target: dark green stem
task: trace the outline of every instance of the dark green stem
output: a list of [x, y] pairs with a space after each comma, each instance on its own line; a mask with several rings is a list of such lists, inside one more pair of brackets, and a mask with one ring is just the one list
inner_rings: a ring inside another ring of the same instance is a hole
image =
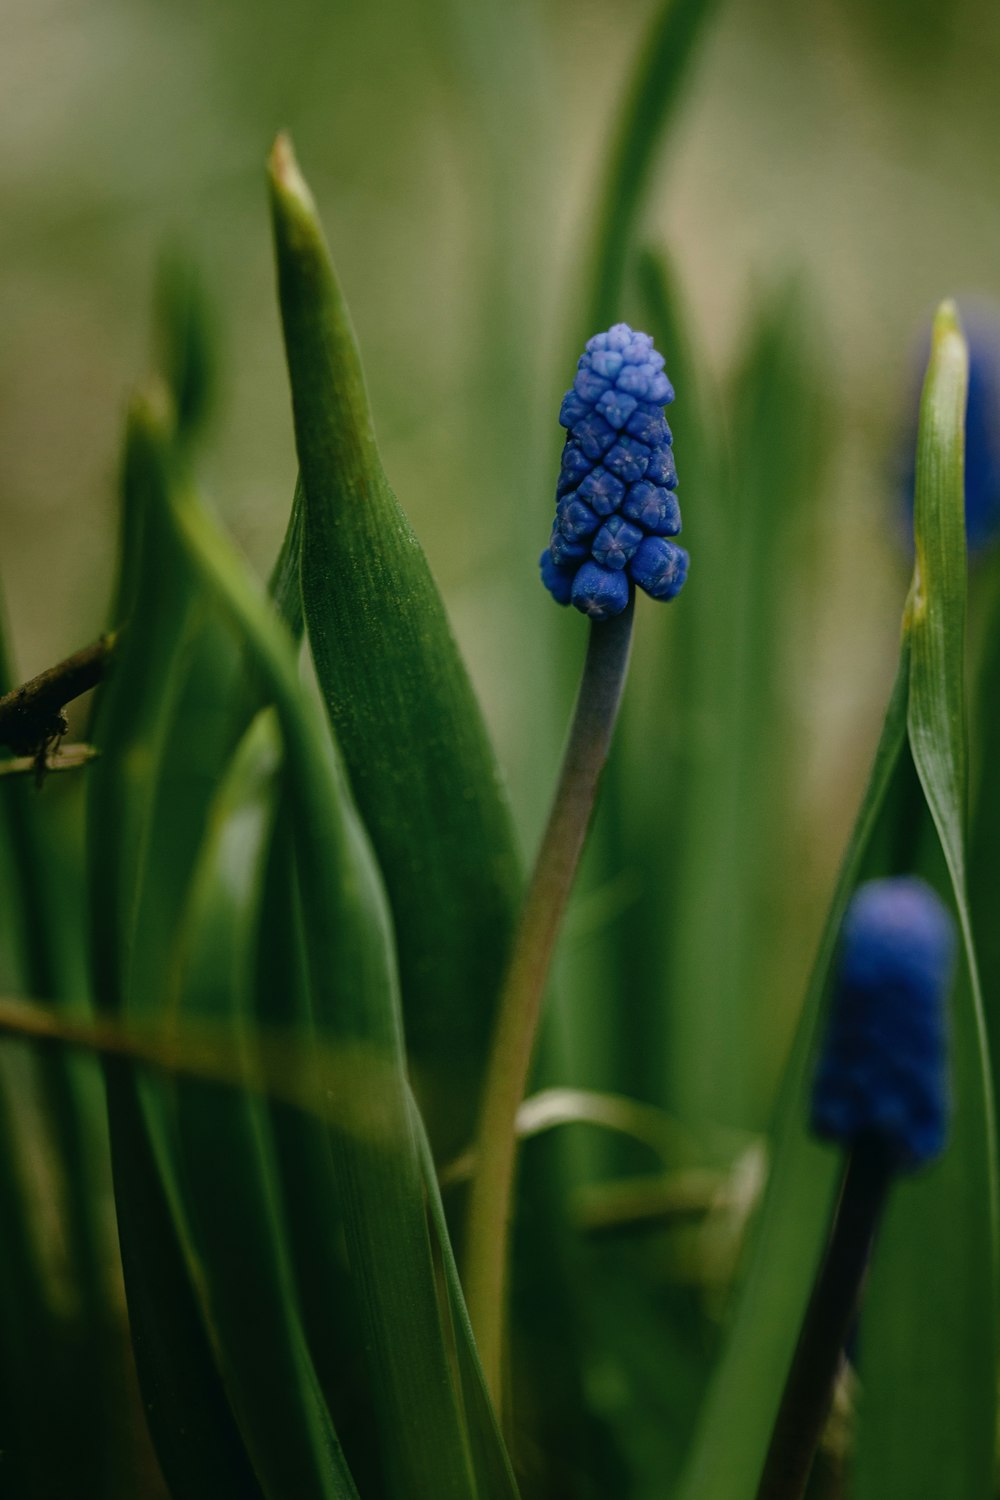
[[801, 1500], [805, 1493], [815, 1456], [829, 1413], [840, 1358], [860, 1305], [872, 1243], [892, 1176], [887, 1154], [876, 1144], [869, 1142], [856, 1146], [849, 1156], [825, 1258], [815, 1283], [784, 1392], [756, 1500]]
[[465, 1263], [467, 1300], [487, 1384], [498, 1407], [501, 1390], [509, 1232], [516, 1157], [516, 1114], [524, 1095], [552, 956], [590, 822], [619, 707], [630, 653], [634, 599], [614, 620], [593, 624], [581, 683], [557, 789], [522, 911], [499, 1004], [497, 1024], [484, 1087], [477, 1135], [476, 1164], [471, 1187]]
[[0, 742], [18, 755], [41, 754], [49, 742], [60, 737], [67, 728], [61, 711], [63, 706], [98, 684], [106, 674], [116, 641], [115, 634], [109, 634], [75, 653], [28, 682], [0, 697]]

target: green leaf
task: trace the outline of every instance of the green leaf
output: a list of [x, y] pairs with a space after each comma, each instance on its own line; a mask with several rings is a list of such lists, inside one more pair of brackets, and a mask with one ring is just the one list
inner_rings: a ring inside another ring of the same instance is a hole
[[[119, 573], [112, 623], [123, 628], [114, 677], [99, 697], [94, 737], [103, 752], [88, 786], [88, 848], [94, 990], [100, 1006], [121, 1014], [162, 1017], [167, 971], [207, 813], [225, 763], [260, 699], [238, 642], [203, 610], [182, 552], [150, 498], [162, 457], [147, 441], [133, 412], [126, 445]], [[172, 1139], [162, 1116], [163, 1095], [157, 1084], [111, 1062], [106, 1071], [116, 1211], [137, 1368], [161, 1465], [176, 1495], [259, 1495], [215, 1368], [209, 1331], [191, 1285], [189, 1232], [178, 1198]], [[211, 352], [204, 302], [187, 273], [173, 271], [161, 281], [158, 328], [161, 356], [183, 424], [181, 434], [187, 446], [204, 417]], [[285, 606], [294, 614], [296, 589]]]
[[628, 258], [634, 247], [634, 237], [664, 135], [689, 73], [695, 51], [715, 8], [716, 0], [663, 0], [647, 35], [637, 52], [637, 63], [610, 156], [606, 185], [603, 191], [594, 253], [587, 337], [621, 317], [621, 299]]
[[[361, 1494], [381, 1488], [378, 1435], [374, 1425], [375, 1406], [345, 1243], [344, 1213], [324, 1113], [342, 1097], [331, 1081], [332, 1058], [321, 1068], [316, 1082], [324, 1085], [308, 1108], [290, 1106], [283, 1098], [272, 1098], [269, 1111], [280, 1196], [304, 1330], [318, 1378]], [[323, 1044], [313, 1016], [295, 850], [295, 830], [287, 786], [283, 790], [269, 863], [264, 904], [268, 919], [261, 924], [257, 962], [257, 1011], [264, 1036], [287, 1035], [312, 1059], [322, 1057]], [[374, 1103], [381, 1093], [374, 1078], [369, 1091]], [[295, 1075], [291, 1066], [281, 1069], [282, 1082]], [[338, 1049], [341, 1067], [356, 1068]], [[259, 1054], [266, 1059], [269, 1045], [264, 1041]]]
[[968, 356], [953, 304], [943, 304], [935, 321], [930, 363], [922, 399], [918, 444], [914, 523], [916, 556], [913, 582], [904, 623], [912, 648], [911, 692], [908, 725], [914, 760], [931, 810], [958, 899], [964, 897], [968, 762], [964, 684], [967, 570], [964, 524], [964, 419], [968, 374]]
[[984, 1500], [995, 1492], [997, 1337], [997, 1231], [995, 1127], [981, 994], [966, 894], [965, 841], [967, 758], [964, 687], [966, 588], [963, 463], [967, 354], [953, 306], [947, 303], [938, 311], [921, 407], [915, 509], [916, 563], [905, 623], [911, 654], [908, 724], [913, 757], [948, 871], [938, 881], [949, 886], [963, 938], [963, 962], [952, 1005], [953, 1116], [947, 1153], [932, 1170], [895, 1190], [877, 1246], [862, 1324], [860, 1431], [854, 1492], [862, 1500], [898, 1493], [917, 1500]]
[[[730, 430], [733, 464], [717, 486], [705, 491], [695, 470], [695, 495], [687, 505], [682, 466], [680, 491], [692, 558], [691, 579], [678, 603], [676, 728], [661, 720], [663, 734], [673, 733], [679, 762], [671, 800], [679, 805], [677, 937], [672, 964], [671, 1107], [690, 1121], [711, 1120], [747, 1130], [763, 1128], [776, 1086], [774, 1055], [787, 1041], [787, 1008], [779, 1003], [790, 973], [801, 972], [785, 955], [792, 941], [774, 942], [773, 931], [788, 920], [788, 884], [781, 881], [796, 853], [789, 825], [789, 746], [796, 742], [787, 707], [790, 662], [783, 645], [798, 630], [788, 581], [811, 555], [809, 530], [823, 450], [819, 383], [809, 335], [808, 299], [793, 281], [765, 300], [753, 321], [732, 397]], [[683, 430], [678, 416], [678, 465], [684, 465]]]
[[332, 1131], [330, 1139], [344, 1212], [345, 1230], [379, 1411], [383, 1451], [391, 1493], [412, 1500], [433, 1496], [467, 1500], [474, 1487], [440, 1319], [418, 1155], [413, 1137], [388, 912], [371, 851], [349, 797], [337, 753], [322, 711], [299, 682], [291, 637], [224, 540], [171, 469], [168, 434], [154, 408], [147, 405], [142, 421], [147, 437], [160, 454], [155, 503], [188, 556], [199, 581], [235, 626], [278, 713], [285, 751], [300, 880], [313, 1012], [321, 1037], [346, 1047], [365, 1046], [387, 1064], [383, 1134], [367, 1137]]
[[[59, 1418], [75, 1456], [74, 1471], [81, 1484], [112, 1490], [124, 1426], [107, 1415], [119, 1409], [125, 1385], [107, 1264], [109, 1246], [100, 1205], [106, 1186], [100, 1081], [90, 1065], [57, 1053], [38, 1053], [20, 1070], [17, 1093], [9, 1075], [0, 1085], [11, 1090], [4, 1153], [10, 1171], [28, 1181], [37, 1175], [39, 1158], [51, 1159], [52, 1181], [45, 1188], [64, 1243], [73, 1314], [57, 1328], [50, 1307], [39, 1313], [37, 1333], [20, 1353], [24, 1363], [16, 1379], [22, 1397], [35, 1378], [29, 1369], [34, 1355], [42, 1389], [34, 1392]], [[82, 926], [76, 901], [65, 899], [55, 872], [68, 864], [75, 874], [80, 789], [68, 787], [69, 797], [44, 797], [24, 778], [5, 778], [0, 785], [1, 900], [10, 929], [4, 936], [20, 988], [60, 1014], [80, 1013], [87, 1005]], [[41, 1113], [36, 1123], [39, 1136], [26, 1157], [27, 1137], [15, 1129], [15, 1116], [24, 1114], [24, 1090]], [[0, 695], [16, 686], [0, 617]], [[5, 1214], [15, 1266], [35, 1276], [16, 1243], [25, 1226], [16, 1226]], [[32, 1289], [26, 1284], [10, 1303], [11, 1315], [19, 1325], [23, 1311], [33, 1306]], [[45, 1372], [46, 1365], [61, 1372], [55, 1384]], [[9, 1203], [16, 1199], [18, 1185], [8, 1184]], [[46, 1336], [53, 1340], [44, 1355]]]
[[42, 1259], [30, 1222], [29, 1198], [24, 1185], [25, 1161], [7, 1091], [10, 1081], [6, 1073], [0, 1082], [0, 1211], [4, 1230], [0, 1245], [0, 1431], [6, 1484], [10, 1491], [31, 1500], [47, 1486], [67, 1477], [49, 1473], [51, 1465], [46, 1449], [47, 1423], [54, 1404], [59, 1411], [58, 1393], [53, 1403], [52, 1379], [59, 1360], [60, 1329], [48, 1299]]
[[956, 1109], [953, 1146], [938, 1168], [895, 1194], [877, 1250], [877, 1266], [863, 1324], [868, 1431], [861, 1430], [858, 1495], [984, 1495], [991, 1491], [995, 1414], [995, 1186], [992, 1115], [975, 962], [965, 908], [963, 835], [965, 766], [963, 682], [965, 573], [962, 528], [961, 433], [964, 405], [964, 346], [947, 305], [936, 323], [934, 353], [922, 410], [917, 499], [917, 568], [905, 615], [900, 667], [876, 762], [835, 897], [778, 1110], [772, 1171], [724, 1352], [704, 1411], [682, 1494], [684, 1500], [752, 1500], [826, 1229], [839, 1168], [837, 1154], [810, 1140], [806, 1128], [813, 1041], [842, 912], [859, 876], [928, 867], [944, 860], [964, 939], [964, 976], [955, 996], [954, 1051]]
[[[61, 1476], [50, 1474], [45, 1439], [48, 1411], [60, 1402], [52, 1393], [52, 1373], [59, 1360], [60, 1329], [52, 1306], [50, 1276], [38, 1240], [38, 1225], [32, 1218], [29, 1156], [24, 1127], [24, 1091], [34, 1083], [34, 1075], [25, 1076], [35, 1059], [22, 1056], [7, 1043], [0, 1058], [0, 1234], [0, 1441], [7, 1487], [33, 1500], [47, 1485], [57, 1492]], [[32, 908], [18, 910], [23, 892], [20, 857], [9, 819], [10, 801], [0, 793], [0, 887], [4, 897], [0, 912], [0, 943], [5, 985], [15, 985], [19, 977], [12, 953], [28, 921], [36, 919]], [[15, 685], [6, 658], [4, 622], [0, 611], [0, 693]]]
[[[970, 821], [968, 860], [968, 884], [983, 997], [1000, 994], [1000, 924], [994, 918], [1000, 907], [1000, 777], [995, 773], [1000, 760], [1000, 555], [994, 554], [975, 579], [982, 622], [975, 667], [972, 732], [969, 743], [976, 753], [970, 774], [973, 784], [973, 814]], [[1000, 1079], [1000, 1006], [987, 999], [986, 1017], [990, 1038], [994, 1096]]]
[[726, 1341], [699, 1420], [691, 1453], [678, 1494], [680, 1500], [753, 1500], [797, 1337], [825, 1241], [840, 1168], [838, 1154], [814, 1141], [807, 1129], [812, 1062], [821, 1010], [830, 979], [837, 935], [847, 902], [891, 818], [895, 794], [908, 767], [904, 754], [909, 680], [909, 651], [905, 643], [873, 767], [838, 879], [775, 1115], [768, 1182], [728, 1326]]
[[[281, 1213], [268, 1115], [261, 1100], [247, 1091], [184, 1081], [175, 1090], [175, 1118], [181, 1150], [184, 1201], [190, 1208], [206, 1297], [226, 1386], [254, 1467], [267, 1496], [351, 1500], [357, 1493], [337, 1441], [306, 1345]], [[254, 979], [265, 875], [277, 798], [280, 745], [272, 713], [264, 713], [248, 729], [213, 804], [180, 941], [183, 962], [176, 977], [176, 1017], [181, 1030], [189, 1017], [233, 1021], [239, 1050], [252, 1049]]]
[[172, 393], [179, 435], [187, 442], [198, 437], [213, 412], [217, 383], [216, 339], [212, 310], [197, 268], [189, 258], [172, 250], [161, 259], [155, 294], [154, 339], [157, 365]]
[[378, 453], [356, 345], [312, 201], [285, 140], [279, 139], [271, 160], [271, 191], [281, 305], [305, 506], [302, 582], [305, 613], [318, 680], [350, 775], [352, 790], [380, 863], [393, 912], [410, 1059], [416, 1089], [436, 1150], [447, 1157], [466, 1143], [472, 1131], [497, 990], [508, 947], [519, 883], [508, 809], [482, 719], [425, 558], [385, 478]]
[[300, 479], [297, 479], [290, 513], [285, 535], [269, 581], [269, 592], [295, 640], [301, 638], [304, 628], [300, 573], [300, 558], [304, 525], [304, 496]]
[[[181, 551], [153, 498], [162, 481], [163, 459], [134, 408], [129, 420], [123, 478], [122, 546], [115, 620], [126, 620], [113, 678], [101, 693], [93, 737], [103, 753], [89, 775], [88, 847], [94, 989], [99, 1006], [119, 1015], [129, 1010], [129, 955], [134, 953], [135, 902], [147, 847], [146, 834], [160, 770], [160, 757], [187, 664], [179, 651], [194, 610], [190, 574]], [[134, 1072], [120, 1063], [108, 1062], [106, 1080], [118, 1231], [135, 1359], [156, 1451], [171, 1491], [180, 1500], [258, 1500], [260, 1496], [215, 1366], [209, 1333], [191, 1283], [184, 1225], [178, 1222], [171, 1184], [160, 1175], [170, 1150], [149, 1113]], [[161, 995], [172, 933], [166, 925], [166, 949], [138, 948], [155, 980], [154, 995], [139, 995], [139, 1008], [156, 1015], [155, 996]], [[176, 914], [189, 870], [162, 866], [162, 875], [172, 880]]]
[[478, 1482], [479, 1500], [518, 1500], [519, 1493], [511, 1462], [481, 1366], [449, 1233], [431, 1147], [415, 1102], [412, 1113], [432, 1226], [443, 1268], [466, 1415]]

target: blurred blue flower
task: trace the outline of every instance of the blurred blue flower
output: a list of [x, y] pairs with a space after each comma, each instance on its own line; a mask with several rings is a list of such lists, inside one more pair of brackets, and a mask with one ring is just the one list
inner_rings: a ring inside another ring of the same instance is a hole
[[680, 533], [682, 517], [674, 491], [678, 480], [663, 406], [674, 399], [673, 389], [663, 370], [664, 361], [649, 336], [622, 323], [589, 339], [572, 387], [562, 401], [559, 422], [568, 429], [557, 486], [556, 518], [549, 544], [540, 561], [542, 580], [558, 604], [571, 604], [598, 621], [610, 618], [626, 609], [633, 582], [657, 599], [673, 599], [687, 577], [688, 553], [667, 539]]
[[[960, 315], [969, 350], [969, 376], [966, 415], [965, 482], [965, 516], [969, 553], [979, 552], [1000, 534], [1000, 305], [984, 299], [969, 299], [960, 302]], [[920, 391], [918, 384], [903, 466], [903, 490], [911, 519], [914, 500], [917, 419]], [[921, 380], [929, 357], [929, 341], [924, 342], [920, 364]]]
[[839, 966], [825, 1040], [812, 1089], [812, 1125], [817, 1135], [849, 1145], [868, 1139], [888, 1147], [897, 1169], [912, 1170], [935, 1158], [945, 1146], [948, 1112], [947, 1053], [947, 1002], [956, 948], [955, 927], [951, 914], [936, 893], [917, 877], [872, 880], [857, 889], [843, 921]]

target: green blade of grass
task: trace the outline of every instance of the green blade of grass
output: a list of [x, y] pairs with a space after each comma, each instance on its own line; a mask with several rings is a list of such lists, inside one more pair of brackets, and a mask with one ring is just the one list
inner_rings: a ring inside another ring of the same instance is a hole
[[[23, 1124], [24, 1102], [21, 1091], [31, 1086], [18, 1062], [33, 1063], [35, 1059], [11, 1057], [12, 1048], [5, 1044], [0, 1061], [0, 1281], [0, 1447], [8, 1489], [33, 1500], [47, 1489], [57, 1493], [62, 1475], [52, 1473], [46, 1441], [48, 1414], [53, 1407], [61, 1409], [60, 1392], [52, 1393], [53, 1371], [59, 1367], [61, 1330], [52, 1305], [49, 1269], [41, 1252], [29, 1188], [31, 1174]], [[21, 879], [20, 857], [7, 820], [5, 801], [0, 800], [0, 888], [5, 896], [0, 912], [0, 958], [7, 987], [21, 980], [14, 952], [25, 919], [17, 900]], [[12, 685], [6, 658], [3, 614], [0, 609], [0, 692]]]
[[970, 743], [978, 753], [973, 768], [973, 813], [969, 829], [968, 883], [983, 996], [987, 997], [986, 1014], [992, 1062], [994, 1096], [1000, 1083], [1000, 1005], [988, 998], [1000, 994], [1000, 926], [995, 917], [1000, 907], [1000, 780], [995, 771], [1000, 762], [1000, 558], [995, 555], [989, 567], [982, 569], [977, 580], [985, 620], [980, 642], [974, 684], [974, 718]]
[[304, 496], [300, 478], [297, 478], [287, 528], [269, 582], [269, 591], [279, 613], [285, 621], [294, 638], [298, 639], [303, 635], [304, 625], [300, 572], [300, 560], [304, 522]]
[[[126, 449], [118, 589], [111, 620], [124, 631], [114, 678], [101, 694], [94, 736], [104, 753], [89, 786], [91, 928], [95, 991], [103, 1006], [121, 1014], [161, 1017], [166, 969], [208, 807], [225, 760], [260, 700], [237, 643], [198, 606], [181, 550], [148, 502], [156, 459], [132, 422]], [[106, 1074], [119, 1235], [137, 1366], [157, 1452], [176, 1494], [250, 1496], [259, 1495], [214, 1365], [210, 1334], [190, 1284], [190, 1255], [158, 1086], [111, 1063]], [[187, 448], [207, 413], [211, 351], [203, 304], [185, 271], [161, 280], [158, 339], [181, 426], [178, 438]], [[296, 594], [279, 562], [274, 575], [293, 629], [301, 634], [301, 610], [295, 618]], [[293, 550], [298, 507], [290, 519], [283, 557]]]
[[[686, 541], [695, 561], [672, 631], [671, 694], [656, 693], [638, 745], [655, 738], [671, 748], [675, 760], [661, 819], [648, 818], [654, 829], [669, 821], [674, 837], [651, 849], [649, 883], [655, 899], [675, 889], [676, 933], [669, 960], [656, 975], [660, 996], [669, 973], [669, 1040], [657, 1063], [670, 1081], [669, 1106], [693, 1123], [711, 1120], [747, 1130], [763, 1128], [776, 1083], [773, 1056], [787, 1041], [788, 1015], [779, 1008], [799, 955], [768, 939], [780, 917], [795, 930], [784, 873], [795, 854], [788, 817], [789, 742], [794, 740], [787, 712], [789, 660], [782, 646], [794, 624], [787, 582], [811, 551], [814, 500], [824, 444], [818, 380], [808, 331], [807, 300], [793, 281], [765, 299], [751, 329], [731, 404], [732, 464], [709, 454], [704, 416], [685, 414], [681, 385], [675, 421]], [[662, 269], [646, 259], [641, 282], [656, 327], [668, 336], [677, 322]], [[687, 502], [688, 442], [692, 445], [692, 499]], [[700, 1003], [683, 1005], [681, 997], [695, 994]]]
[[[109, 1249], [99, 1208], [106, 1185], [99, 1077], [89, 1067], [64, 1056], [50, 1055], [33, 1058], [31, 1074], [44, 1115], [45, 1140], [38, 1149], [54, 1154], [55, 1208], [65, 1242], [77, 1327], [67, 1319], [61, 1331], [62, 1356], [51, 1346], [48, 1357], [77, 1389], [53, 1392], [52, 1405], [64, 1398], [61, 1419], [75, 1454], [80, 1483], [114, 1492], [117, 1459], [127, 1440], [120, 1425], [105, 1418], [119, 1406], [125, 1382], [106, 1260]], [[54, 860], [74, 860], [76, 798], [47, 807], [26, 779], [8, 778], [0, 786], [0, 837], [6, 850], [3, 873], [3, 903], [11, 925], [10, 944], [23, 990], [63, 1013], [86, 1011], [87, 999], [81, 925], [75, 903], [62, 901], [59, 882], [52, 877]], [[8, 654], [0, 607], [0, 695], [17, 686]], [[67, 1353], [73, 1343], [88, 1350], [87, 1366], [74, 1369]], [[24, 1147], [11, 1140], [12, 1167]], [[39, 1339], [44, 1339], [44, 1316], [39, 1323]], [[11, 1225], [12, 1249], [19, 1230]], [[26, 1306], [31, 1304], [30, 1290], [25, 1288]], [[32, 1380], [26, 1369], [22, 1383]]]
[[[719, 597], [732, 597], [731, 574], [739, 550], [733, 540], [734, 496], [725, 443], [723, 415], [713, 404], [688, 331], [674, 272], [662, 255], [645, 254], [636, 269], [645, 327], [664, 354], [679, 400], [670, 415], [678, 457], [685, 543], [695, 562], [678, 614], [648, 636], [637, 656], [613, 773], [622, 779], [623, 843], [641, 871], [640, 904], [621, 926], [617, 965], [625, 968], [628, 992], [648, 1022], [638, 1036], [632, 1063], [633, 1088], [648, 1100], [703, 1118], [731, 1096], [715, 1073], [720, 1063], [731, 1079], [733, 1054], [720, 1059], [717, 1027], [718, 995], [703, 980], [698, 961], [708, 953], [713, 968], [721, 962], [715, 937], [732, 875], [728, 856], [734, 837], [728, 816], [732, 799], [719, 797], [727, 781], [720, 765], [735, 745], [726, 717], [735, 710], [730, 685], [734, 620], [731, 611], [716, 608]], [[669, 964], [651, 964], [630, 937], [633, 926], [653, 921], [662, 909], [678, 912]], [[654, 778], [639, 805], [624, 790], [648, 762], [650, 743], [661, 745], [672, 773]], [[695, 975], [702, 1000], [695, 1006], [682, 1004]]]
[[470, 1440], [475, 1462], [480, 1500], [518, 1500], [519, 1493], [511, 1462], [481, 1366], [449, 1233], [430, 1143], [414, 1101], [412, 1114], [430, 1215], [444, 1274]]
[[200, 435], [212, 416], [217, 388], [217, 342], [212, 307], [197, 266], [184, 254], [172, 249], [161, 257], [154, 296], [154, 343], [156, 366], [162, 373], [172, 393], [177, 420], [178, 439], [192, 444]]
[[[185, 1081], [176, 1088], [174, 1113], [180, 1145], [184, 1199], [190, 1209], [204, 1286], [226, 1386], [256, 1472], [267, 1496], [352, 1500], [357, 1494], [322, 1397], [303, 1333], [279, 1201], [268, 1115], [260, 1099], [249, 1092]], [[183, 960], [176, 975], [175, 1015], [182, 1029], [187, 1017], [233, 1022], [241, 1049], [252, 1047], [254, 975], [268, 852], [276, 809], [280, 748], [273, 716], [262, 713], [244, 736], [211, 808], [207, 832], [192, 883], [187, 916], [179, 942]]]
[[909, 649], [904, 641], [899, 668], [872, 770], [838, 879], [775, 1115], [770, 1173], [728, 1327], [726, 1341], [705, 1402], [678, 1495], [680, 1500], [753, 1500], [802, 1319], [825, 1240], [839, 1169], [838, 1155], [815, 1141], [807, 1131], [812, 1058], [821, 1009], [830, 979], [837, 935], [847, 902], [887, 821], [893, 793], [908, 767], [904, 754], [909, 683]]
[[186, 552], [200, 584], [222, 608], [241, 637], [278, 712], [288, 766], [313, 1009], [321, 1036], [344, 1045], [367, 1044], [388, 1064], [384, 1105], [388, 1132], [377, 1140], [331, 1133], [351, 1263], [379, 1409], [383, 1448], [392, 1494], [412, 1500], [433, 1496], [464, 1500], [475, 1491], [439, 1313], [419, 1161], [412, 1132], [388, 911], [370, 847], [349, 797], [335, 747], [322, 712], [299, 683], [290, 636], [224, 540], [171, 469], [169, 434], [152, 403], [146, 405], [141, 419], [148, 439], [161, 455], [155, 501]]
[[[94, 992], [101, 1006], [119, 1016], [129, 1011], [129, 954], [134, 952], [134, 901], [139, 888], [149, 804], [156, 788], [157, 764], [185, 664], [176, 658], [191, 617], [192, 589], [183, 554], [152, 500], [159, 459], [133, 412], [129, 422], [123, 478], [122, 547], [115, 620], [126, 620], [114, 676], [101, 695], [93, 737], [102, 751], [89, 780], [88, 843]], [[216, 1368], [210, 1337], [189, 1276], [189, 1259], [168, 1184], [160, 1176], [168, 1148], [156, 1135], [134, 1073], [112, 1061], [105, 1072], [120, 1247], [136, 1365], [157, 1453], [171, 1492], [185, 1500], [207, 1500], [211, 1496], [258, 1500], [260, 1495]], [[154, 996], [162, 993], [164, 955], [161, 949]], [[148, 947], [141, 950], [151, 971], [156, 967]], [[184, 879], [169, 872], [179, 894]], [[143, 996], [146, 1012], [152, 1009], [153, 996]]]
[[983, 1009], [966, 892], [965, 851], [967, 756], [964, 682], [966, 591], [963, 461], [967, 355], [953, 306], [944, 304], [937, 315], [921, 410], [914, 523], [917, 561], [905, 622], [911, 651], [908, 727], [913, 759], [938, 838], [963, 939], [962, 971], [952, 1005], [953, 1116], [946, 1155], [930, 1172], [896, 1190], [876, 1250], [861, 1334], [862, 1399], [855, 1485], [858, 1500], [901, 1494], [916, 1500], [986, 1500], [995, 1490], [997, 1342], [997, 1241], [995, 1128]]
[[619, 319], [626, 270], [643, 204], [666, 128], [675, 110], [697, 46], [715, 8], [716, 0], [663, 0], [638, 54], [638, 63], [632, 79], [608, 165], [594, 252], [588, 322], [585, 337]]
[[[377, 1493], [385, 1486], [373, 1416], [375, 1408], [346, 1249], [344, 1217], [329, 1133], [322, 1116], [273, 1098], [269, 1110], [281, 1202], [305, 1334], [326, 1402], [346, 1450], [348, 1462], [361, 1494]], [[284, 788], [267, 874], [266, 921], [261, 925], [257, 963], [257, 1011], [261, 1027], [272, 1033], [277, 1027], [315, 1058], [323, 1045], [313, 1016], [295, 849], [295, 831], [288, 793]], [[338, 1095], [328, 1089], [331, 1102]]]
[[305, 503], [302, 585], [306, 619], [318, 680], [347, 765], [353, 792], [379, 859], [395, 923], [409, 1055], [415, 1084], [436, 1151], [449, 1156], [466, 1143], [471, 1132], [519, 883], [508, 808], [482, 718], [424, 557], [385, 477], [378, 454], [356, 344], [309, 193], [285, 140], [279, 139], [271, 159], [271, 191], [280, 298]]
[[59, 1389], [53, 1402], [53, 1375], [60, 1365], [60, 1329], [48, 1300], [41, 1256], [29, 1222], [29, 1198], [24, 1189], [22, 1147], [4, 1089], [6, 1078], [0, 1086], [0, 1211], [4, 1228], [0, 1246], [0, 1442], [2, 1446], [5, 1484], [11, 1492], [33, 1500], [66, 1477], [53, 1472], [47, 1449], [48, 1420], [54, 1406], [60, 1410]]

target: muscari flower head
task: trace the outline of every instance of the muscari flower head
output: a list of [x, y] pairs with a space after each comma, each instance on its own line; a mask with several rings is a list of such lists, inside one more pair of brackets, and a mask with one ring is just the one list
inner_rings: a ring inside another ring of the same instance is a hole
[[671, 434], [662, 410], [675, 396], [650, 336], [621, 323], [589, 339], [572, 387], [563, 399], [559, 420], [567, 431], [557, 489], [556, 515], [550, 542], [540, 560], [542, 580], [558, 604], [573, 605], [596, 620], [609, 619], [625, 610], [633, 582], [656, 599], [669, 600], [678, 593], [687, 576], [688, 554], [671, 540], [681, 529]]
[[[964, 476], [966, 533], [970, 553], [978, 553], [1000, 534], [1000, 306], [985, 299], [971, 298], [961, 303], [960, 312], [969, 355]], [[908, 433], [903, 470], [903, 492], [912, 518], [915, 478], [916, 414], [919, 404], [919, 387], [914, 404], [914, 417]], [[925, 341], [920, 362], [921, 373], [926, 367], [930, 345]]]
[[815, 1133], [848, 1146], [870, 1140], [887, 1149], [896, 1170], [914, 1170], [939, 1155], [945, 1143], [948, 1109], [946, 1008], [955, 952], [955, 927], [950, 913], [933, 890], [920, 879], [903, 877], [870, 881], [858, 889], [847, 910], [842, 929], [839, 967], [826, 1036], [813, 1085], [812, 1122]]

